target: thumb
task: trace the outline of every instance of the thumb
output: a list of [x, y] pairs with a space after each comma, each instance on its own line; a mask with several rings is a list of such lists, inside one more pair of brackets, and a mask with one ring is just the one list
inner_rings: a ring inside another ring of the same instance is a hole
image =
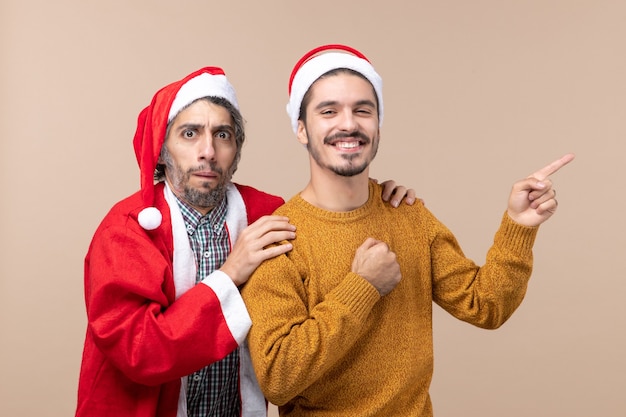
[[547, 186], [546, 183], [534, 177], [528, 177], [528, 178], [521, 180], [517, 182], [513, 185], [512, 190], [515, 193], [519, 193], [521, 192], [528, 193], [534, 190], [539, 190], [543, 189]]
[[360, 245], [359, 249], [365, 250], [369, 249], [374, 246], [382, 242], [379, 241], [379, 240], [369, 237]]

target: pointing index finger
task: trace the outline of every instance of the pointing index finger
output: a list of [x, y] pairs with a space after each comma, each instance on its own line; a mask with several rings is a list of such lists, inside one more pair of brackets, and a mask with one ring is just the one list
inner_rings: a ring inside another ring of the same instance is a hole
[[542, 181], [547, 178], [551, 175], [555, 173], [561, 168], [573, 160], [576, 156], [572, 153], [569, 153], [556, 160], [532, 174], [530, 176]]

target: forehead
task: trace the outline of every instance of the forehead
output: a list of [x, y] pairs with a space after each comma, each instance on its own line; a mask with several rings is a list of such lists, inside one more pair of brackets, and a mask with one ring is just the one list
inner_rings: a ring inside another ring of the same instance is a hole
[[205, 124], [209, 122], [223, 124], [232, 124], [233, 120], [231, 115], [227, 108], [218, 104], [213, 103], [207, 99], [199, 99], [189, 105], [178, 113], [171, 123], [173, 125], [179, 125], [185, 123], [198, 123]]
[[333, 101], [343, 102], [346, 101], [358, 101], [369, 100], [375, 103], [377, 102], [375, 90], [371, 83], [361, 75], [349, 72], [340, 72], [322, 76], [311, 85], [309, 92], [312, 102]]

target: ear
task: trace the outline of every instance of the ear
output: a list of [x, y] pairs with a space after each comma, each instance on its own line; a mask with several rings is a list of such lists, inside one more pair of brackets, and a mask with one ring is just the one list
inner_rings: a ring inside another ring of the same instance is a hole
[[297, 134], [297, 139], [301, 144], [306, 145], [308, 144], [308, 136], [304, 122], [301, 120], [298, 121]]
[[161, 146], [161, 148], [159, 152], [159, 155], [157, 160], [157, 164], [165, 164], [165, 162], [163, 156], [164, 150], [168, 150], [167, 146], [168, 138], [167, 136], [166, 136]]

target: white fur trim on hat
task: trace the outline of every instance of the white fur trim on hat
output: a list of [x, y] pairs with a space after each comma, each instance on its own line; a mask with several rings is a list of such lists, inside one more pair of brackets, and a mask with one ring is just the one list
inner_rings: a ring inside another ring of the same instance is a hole
[[297, 134], [298, 121], [300, 113], [301, 104], [304, 96], [311, 86], [319, 77], [328, 72], [335, 69], [344, 68], [350, 69], [363, 75], [373, 86], [378, 98], [379, 126], [382, 126], [383, 115], [382, 79], [368, 61], [351, 54], [342, 52], [329, 52], [313, 57], [302, 65], [293, 79], [290, 96], [286, 109], [291, 121], [293, 131]]
[[182, 109], [194, 101], [203, 97], [212, 96], [222, 97], [228, 100], [233, 106], [239, 110], [239, 106], [236, 97], [235, 91], [231, 84], [227, 80], [225, 75], [217, 74], [202, 73], [184, 84], [177, 93], [175, 98], [170, 108], [168, 118], [168, 122], [172, 120]]

